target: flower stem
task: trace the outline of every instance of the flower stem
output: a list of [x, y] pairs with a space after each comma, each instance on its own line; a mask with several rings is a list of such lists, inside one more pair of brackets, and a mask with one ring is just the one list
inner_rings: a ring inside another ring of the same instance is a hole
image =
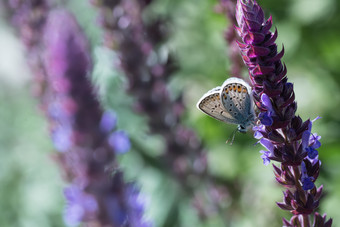
[[309, 215], [302, 215], [303, 221], [303, 227], [310, 227]]

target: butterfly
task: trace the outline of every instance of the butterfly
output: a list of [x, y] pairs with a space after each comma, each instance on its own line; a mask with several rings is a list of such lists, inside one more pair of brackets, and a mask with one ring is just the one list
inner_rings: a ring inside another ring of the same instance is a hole
[[231, 77], [226, 80], [222, 85], [217, 87], [210, 90], [205, 94], [200, 99], [197, 104], [197, 108], [209, 116], [226, 123], [234, 124], [239, 125], [237, 129], [239, 132], [246, 133], [249, 128], [254, 125], [255, 117], [252, 95], [251, 94], [251, 87], [243, 80], [235, 77]]

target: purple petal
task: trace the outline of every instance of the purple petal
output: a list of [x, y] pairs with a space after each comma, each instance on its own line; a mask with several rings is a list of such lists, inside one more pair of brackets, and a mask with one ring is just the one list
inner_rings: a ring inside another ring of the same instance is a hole
[[109, 137], [108, 142], [109, 140], [109, 143], [116, 153], [124, 153], [128, 151], [129, 151], [131, 146], [130, 141], [127, 135], [124, 131], [119, 131], [112, 133]]
[[132, 226], [141, 227], [151, 227], [152, 223], [147, 220], [144, 220], [144, 212], [146, 200], [144, 196], [143, 195], [139, 193], [139, 191], [134, 185], [130, 185], [127, 190], [127, 195], [128, 195], [127, 199], [130, 210], [130, 220], [132, 224]]
[[309, 121], [308, 127], [307, 131], [309, 132], [310, 135], [311, 131], [313, 122], [311, 121]]
[[268, 151], [273, 152], [274, 148], [274, 146], [270, 141], [270, 140], [263, 138], [260, 140], [261, 145], [265, 147]]
[[301, 145], [302, 145], [302, 149], [305, 150], [309, 145], [310, 132], [311, 131], [307, 130], [303, 132], [302, 136], [302, 140]]
[[97, 202], [96, 201], [91, 195], [87, 194], [76, 186], [74, 186], [74, 185], [64, 189], [64, 195], [66, 199], [67, 203], [67, 204], [64, 215], [64, 220], [67, 225], [71, 225], [72, 226], [77, 225], [86, 218], [94, 215], [98, 208]]
[[77, 199], [78, 194], [79, 196], [79, 192], [80, 190], [76, 187], [68, 187], [64, 189], [64, 196], [66, 200], [70, 203], [72, 203], [76, 201]]
[[64, 126], [60, 126], [54, 130], [51, 135], [52, 139], [55, 149], [59, 151], [60, 152], [65, 152], [70, 149], [71, 145], [72, 147], [72, 142], [71, 138], [72, 134], [72, 130], [68, 127]]
[[81, 206], [77, 205], [73, 205], [66, 208], [64, 215], [64, 221], [67, 225], [71, 226], [75, 226], [79, 224], [80, 224], [81, 221], [85, 213], [83, 208]]
[[315, 186], [313, 182], [312, 181], [313, 178], [311, 177], [309, 177], [307, 178], [302, 181], [304, 191], [305, 190], [310, 190], [314, 188]]
[[265, 129], [265, 126], [261, 124], [259, 125], [257, 125], [253, 127], [253, 130], [256, 131], [263, 131], [264, 133]]
[[255, 131], [254, 134], [254, 138], [257, 139], [261, 139], [263, 136], [261, 132], [259, 131]]
[[313, 124], [314, 122], [315, 121], [319, 119], [323, 117], [317, 116], [316, 118], [312, 120]]
[[307, 158], [311, 163], [313, 166], [318, 162], [319, 164], [319, 166], [321, 166], [321, 162], [318, 158], [310, 159], [307, 155]]
[[320, 140], [321, 139], [321, 135], [320, 137], [317, 133], [313, 133], [313, 136], [315, 140]]
[[314, 134], [310, 136], [309, 141], [309, 143], [310, 147], [311, 147], [315, 149], [319, 148], [321, 145], [320, 141], [319, 141], [321, 138], [322, 137], [317, 135], [319, 134], [315, 133]]
[[301, 178], [302, 182], [305, 178], [308, 178], [306, 166], [304, 161], [303, 163], [302, 161], [301, 166], [301, 173], [302, 173]]
[[310, 147], [314, 149], [319, 149], [317, 148], [321, 147], [321, 145], [320, 141], [316, 140], [314, 142]]
[[100, 123], [100, 127], [102, 131], [107, 133], [113, 130], [116, 125], [117, 119], [115, 113], [109, 112], [110, 111], [106, 111], [103, 115], [101, 120]]
[[268, 112], [264, 112], [259, 114], [259, 118], [262, 124], [266, 126], [271, 126], [273, 124], [273, 120], [271, 116], [269, 115], [272, 115]]
[[261, 158], [263, 159], [263, 164], [267, 166], [270, 162], [269, 155], [270, 157], [270, 152], [268, 151], [264, 151], [262, 150], [259, 152], [264, 154], [260, 156], [262, 157]]
[[263, 136], [263, 132], [265, 132], [265, 125], [261, 124], [259, 125], [257, 125], [253, 127], [254, 134], [254, 138], [259, 139], [261, 139]]
[[263, 93], [261, 96], [261, 101], [264, 106], [265, 106], [268, 111], [273, 112], [274, 112], [271, 101], [267, 94]]
[[308, 157], [311, 159], [315, 159], [318, 155], [318, 151], [317, 150], [312, 148], [313, 147], [309, 147], [306, 149], [308, 153]]

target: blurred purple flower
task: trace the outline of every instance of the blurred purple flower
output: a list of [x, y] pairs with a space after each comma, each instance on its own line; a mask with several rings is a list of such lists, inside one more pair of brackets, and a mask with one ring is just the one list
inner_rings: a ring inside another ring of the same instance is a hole
[[[158, 169], [168, 174], [176, 180], [184, 191], [194, 198], [194, 194], [202, 192], [191, 182], [201, 182], [208, 185], [222, 185], [227, 192], [226, 183], [209, 175], [206, 161], [206, 151], [201, 141], [193, 131], [181, 123], [181, 116], [184, 110], [183, 96], [179, 95], [177, 99], [173, 99], [167, 85], [169, 79], [177, 69], [177, 63], [171, 54], [163, 48], [169, 34], [168, 19], [150, 16], [150, 20], [144, 20], [144, 14], [149, 12], [148, 7], [154, 0], [134, 1], [126, 0], [114, 1], [91, 1], [91, 2], [99, 9], [99, 22], [104, 31], [104, 44], [115, 51], [119, 56], [119, 62], [115, 64], [124, 72], [128, 82], [127, 91], [135, 97], [135, 109], [137, 113], [147, 116], [150, 133], [162, 136], [164, 143], [164, 150], [160, 156], [154, 157], [141, 156], [148, 159], [147, 163], [155, 163]], [[114, 134], [109, 137], [110, 144], [117, 150], [126, 151], [129, 144], [122, 134]], [[221, 208], [220, 201], [210, 199], [216, 208]], [[209, 212], [201, 217], [206, 218]], [[121, 145], [125, 149], [118, 149]], [[228, 186], [233, 187], [232, 183]]]
[[[88, 77], [92, 70], [92, 61], [87, 40], [75, 19], [70, 13], [63, 9], [53, 10], [49, 8], [46, 0], [12, 0], [6, 5], [10, 10], [13, 24], [18, 28], [20, 35], [28, 50], [30, 65], [40, 86], [38, 94], [40, 96], [42, 108], [48, 117], [51, 135], [56, 150], [61, 152], [56, 156], [64, 171], [64, 175], [72, 185], [64, 191], [67, 202], [64, 219], [68, 225], [77, 225], [81, 222], [90, 222], [98, 226], [114, 226], [118, 223], [122, 224], [121, 220], [113, 220], [108, 217], [120, 213], [125, 221], [124, 225], [133, 226], [128, 219], [129, 212], [126, 197], [129, 197], [129, 186], [124, 183], [122, 175], [118, 169], [115, 160], [115, 152], [124, 152], [130, 145], [127, 135], [122, 132], [112, 132], [115, 128], [116, 122], [116, 116], [103, 111], [96, 95], [96, 91]], [[112, 197], [121, 202], [113, 210], [107, 209], [103, 205], [108, 197]], [[111, 147], [108, 141], [111, 132], [114, 136], [115, 148]], [[141, 217], [143, 213], [143, 209], [138, 205]], [[113, 180], [115, 185], [111, 184]]]
[[108, 140], [110, 145], [114, 150], [116, 152], [121, 154], [129, 151], [131, 146], [130, 141], [127, 135], [124, 131], [118, 131], [111, 133]]
[[[41, 108], [45, 113], [49, 121], [51, 136], [55, 147], [60, 153], [56, 154], [56, 159], [61, 166], [65, 177], [71, 184], [64, 192], [67, 202], [64, 218], [66, 223], [70, 225], [78, 225], [81, 221], [92, 226], [133, 226], [128, 217], [129, 213], [127, 201], [129, 185], [124, 183], [122, 174], [119, 170], [115, 158], [115, 152], [108, 142], [109, 133], [115, 129], [116, 120], [114, 115], [110, 116], [102, 110], [96, 91], [88, 77], [92, 70], [92, 61], [87, 39], [74, 18], [68, 11], [62, 9], [52, 10], [48, 0], [10, 0], [3, 3], [12, 23], [18, 31], [21, 39], [26, 46], [28, 55], [27, 59], [34, 74], [37, 87], [35, 93], [40, 99]], [[112, 197], [119, 202], [116, 207], [103, 205]], [[143, 212], [141, 205], [137, 205], [141, 217]]]
[[64, 152], [68, 151], [71, 147], [73, 145], [72, 136], [72, 130], [66, 126], [67, 127], [59, 127], [61, 126], [54, 128], [51, 133], [51, 137], [54, 145], [57, 151]]
[[86, 193], [75, 185], [72, 185], [67, 188], [64, 189], [64, 195], [66, 199], [67, 203], [64, 218], [66, 224], [72, 226], [78, 225], [81, 222], [85, 220], [90, 220], [95, 218], [96, 214], [98, 211], [98, 205], [95, 199], [92, 195]]
[[117, 122], [117, 118], [115, 113], [109, 111], [105, 111], [103, 115], [102, 116], [100, 123], [100, 127], [101, 129], [104, 133], [108, 133], [112, 131], [115, 127]]
[[144, 219], [144, 209], [146, 201], [145, 197], [141, 194], [140, 193], [136, 186], [132, 184], [131, 183], [127, 189], [127, 195], [126, 199], [128, 204], [129, 204], [130, 214], [130, 220], [131, 226], [136, 227], [152, 227], [152, 223], [149, 221]]

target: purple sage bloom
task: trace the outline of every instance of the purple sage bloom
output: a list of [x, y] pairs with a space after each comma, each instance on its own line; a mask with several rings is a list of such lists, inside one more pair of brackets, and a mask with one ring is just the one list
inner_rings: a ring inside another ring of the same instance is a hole
[[[134, 204], [132, 200], [136, 198], [136, 193], [130, 192], [130, 184], [126, 184], [115, 160], [115, 150], [109, 145], [108, 140], [110, 133], [114, 133], [116, 121], [115, 116], [108, 116], [102, 109], [98, 97], [89, 77], [92, 71], [92, 62], [87, 39], [73, 16], [67, 11], [62, 9], [54, 10], [49, 4], [50, 0], [10, 0], [3, 3], [6, 8], [6, 13], [14, 26], [27, 49], [28, 61], [34, 75], [36, 84], [35, 94], [40, 100], [40, 104], [48, 119], [52, 140], [58, 153], [55, 158], [61, 165], [65, 178], [71, 185], [65, 189], [66, 206], [64, 218], [67, 225], [77, 225], [82, 222], [94, 226], [136, 226], [145, 222], [142, 218], [144, 212], [142, 204], [138, 203]], [[110, 201], [110, 197], [119, 202], [114, 205]], [[131, 209], [137, 209], [140, 213], [130, 212]], [[126, 150], [127, 137], [124, 138]], [[131, 202], [125, 199], [131, 197]]]
[[319, 226], [331, 226], [332, 219], [326, 220], [325, 215], [322, 219], [315, 210], [318, 206], [323, 186], [317, 188], [314, 183], [319, 175], [319, 168], [321, 163], [318, 159], [318, 153], [316, 149], [320, 147], [319, 136], [311, 133], [312, 127], [312, 121], [308, 120], [303, 122], [301, 118], [295, 115], [297, 107], [292, 83], [289, 83], [286, 75], [287, 71], [286, 66], [280, 61], [285, 51], [278, 52], [275, 42], [278, 34], [277, 30], [271, 33], [272, 21], [272, 17], [266, 20], [262, 9], [255, 0], [238, 0], [236, 8], [236, 18], [238, 25], [236, 29], [242, 41], [238, 43], [243, 60], [248, 69], [253, 88], [253, 95], [256, 105], [260, 112], [258, 117], [259, 121], [254, 128], [255, 133], [254, 135], [268, 151], [261, 151], [264, 164], [268, 164], [270, 160], [276, 161], [281, 164], [280, 168], [274, 165], [274, 170], [277, 182], [288, 188], [284, 193], [284, 201], [281, 203], [277, 203], [279, 207], [285, 210], [289, 210], [293, 215], [292, 219], [288, 221], [284, 219], [283, 221], [286, 226], [310, 226], [309, 216], [314, 216], [314, 227]]

